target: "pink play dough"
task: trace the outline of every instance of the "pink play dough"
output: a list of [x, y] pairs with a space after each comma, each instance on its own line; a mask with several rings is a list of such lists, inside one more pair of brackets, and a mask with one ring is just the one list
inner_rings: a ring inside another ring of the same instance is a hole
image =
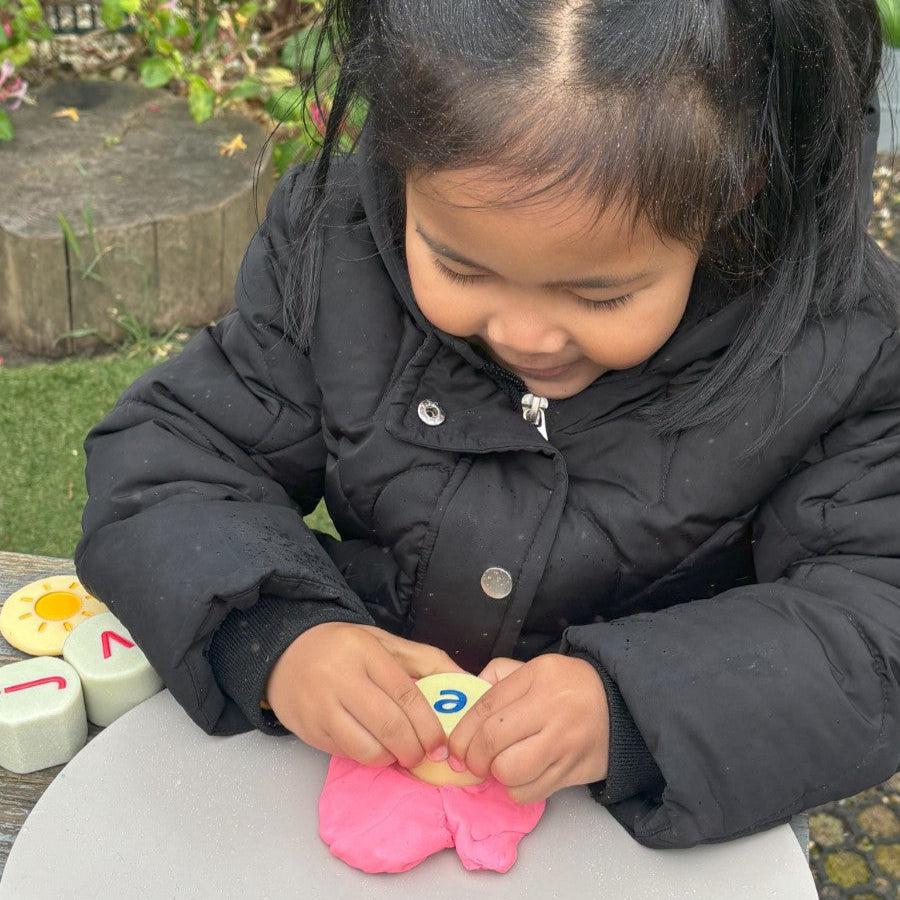
[[518, 842], [535, 827], [545, 809], [545, 801], [520, 806], [509, 797], [504, 786], [491, 777], [478, 786], [434, 786], [419, 780], [396, 763], [384, 768], [367, 767], [347, 758], [332, 756], [319, 801], [319, 834], [334, 856], [367, 873], [404, 872], [436, 852], [454, 846], [466, 870], [488, 869], [506, 873], [515, 862]]

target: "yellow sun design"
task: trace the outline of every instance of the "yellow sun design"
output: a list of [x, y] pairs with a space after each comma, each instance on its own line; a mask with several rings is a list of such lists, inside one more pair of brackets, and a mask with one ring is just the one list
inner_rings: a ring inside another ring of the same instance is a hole
[[48, 655], [60, 655], [68, 634], [81, 622], [94, 615], [108, 611], [106, 606], [87, 592], [76, 577], [69, 575], [49, 576], [30, 583], [9, 596], [0, 610], [0, 633], [10, 645], [33, 656]]

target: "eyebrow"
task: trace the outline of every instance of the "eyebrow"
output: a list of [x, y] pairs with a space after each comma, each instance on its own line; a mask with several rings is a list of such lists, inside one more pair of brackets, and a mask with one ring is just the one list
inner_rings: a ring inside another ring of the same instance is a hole
[[[647, 270], [623, 277], [603, 276], [594, 276], [576, 280], [568, 280], [548, 282], [541, 286], [549, 288], [566, 288], [571, 287], [604, 289], [620, 287], [652, 274], [653, 270]], [[426, 233], [417, 220], [414, 227], [417, 232], [433, 251], [447, 258], [469, 267], [481, 269], [495, 275], [490, 268], [467, 258], [459, 252], [452, 249]]]

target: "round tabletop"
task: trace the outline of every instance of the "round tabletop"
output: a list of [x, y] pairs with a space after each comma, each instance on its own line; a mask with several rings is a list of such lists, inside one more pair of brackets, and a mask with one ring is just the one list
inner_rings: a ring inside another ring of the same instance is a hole
[[330, 757], [292, 736], [275, 737], [255, 731], [228, 737], [206, 735], [165, 689], [114, 721], [67, 764], [32, 810], [12, 848], [0, 885], [0, 900], [60, 897], [121, 900], [132, 897], [223, 898], [299, 897], [338, 900], [414, 897], [418, 900], [460, 900], [480, 896], [498, 900], [616, 897], [625, 900], [698, 897], [809, 900], [818, 896], [805, 858], [788, 824], [736, 840], [680, 850], [652, 850], [637, 843], [582, 786], [561, 790], [549, 798], [542, 820], [519, 844], [517, 861], [507, 873], [465, 870], [452, 849], [441, 851], [405, 873], [368, 875], [333, 857], [318, 834], [318, 801]]

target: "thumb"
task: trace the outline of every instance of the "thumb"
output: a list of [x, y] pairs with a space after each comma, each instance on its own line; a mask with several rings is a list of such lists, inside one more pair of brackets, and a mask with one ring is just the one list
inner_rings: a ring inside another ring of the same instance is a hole
[[525, 664], [523, 661], [502, 657], [498, 657], [491, 660], [478, 676], [483, 679], [490, 682], [495, 685], [501, 680]]

